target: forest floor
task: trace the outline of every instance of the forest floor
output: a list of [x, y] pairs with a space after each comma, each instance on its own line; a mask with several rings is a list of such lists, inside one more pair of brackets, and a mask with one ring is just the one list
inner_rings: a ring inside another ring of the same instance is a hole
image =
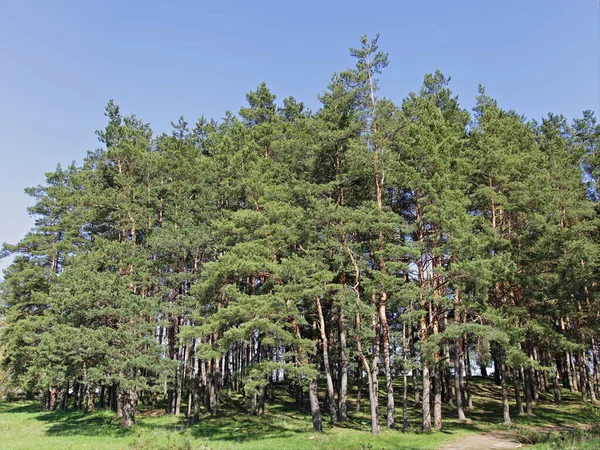
[[[337, 426], [326, 425], [323, 434], [312, 433], [309, 413], [295, 408], [284, 387], [276, 390], [274, 403], [266, 405], [266, 413], [263, 417], [249, 416], [246, 404], [240, 396], [234, 396], [229, 406], [225, 400], [217, 417], [202, 417], [199, 424], [187, 425], [185, 418], [167, 415], [161, 410], [145, 410], [138, 413], [136, 426], [130, 429], [122, 429], [114, 413], [104, 410], [84, 415], [79, 411], [59, 412], [40, 411], [38, 404], [33, 402], [0, 403], [0, 450], [58, 449], [112, 449], [134, 450], [157, 449], [177, 450], [190, 449], [358, 449], [416, 449], [475, 450], [516, 448], [547, 449], [600, 449], [600, 439], [594, 438], [584, 430], [589, 420], [580, 402], [580, 397], [563, 390], [564, 400], [561, 405], [553, 404], [551, 396], [541, 395], [534, 409], [535, 415], [519, 417], [511, 407], [514, 425], [509, 427], [502, 426], [501, 391], [491, 380], [478, 379], [473, 386], [474, 409], [467, 412], [468, 422], [462, 423], [457, 420], [455, 409], [445, 405], [443, 430], [430, 433], [420, 433], [420, 409], [411, 402], [408, 412], [410, 432], [383, 429], [377, 437], [369, 433], [368, 403], [364, 400], [361, 413], [354, 412], [355, 400], [349, 402], [350, 416], [348, 421]], [[400, 429], [402, 418], [401, 401], [397, 399], [397, 419]], [[382, 425], [384, 426], [385, 403], [381, 403]]]

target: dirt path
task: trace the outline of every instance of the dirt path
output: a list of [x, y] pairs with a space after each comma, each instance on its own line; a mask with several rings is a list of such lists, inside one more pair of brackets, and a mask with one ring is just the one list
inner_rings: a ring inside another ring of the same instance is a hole
[[513, 438], [509, 433], [501, 431], [496, 431], [477, 435], [472, 435], [460, 438], [453, 442], [439, 447], [440, 450], [486, 450], [509, 449], [515, 449], [523, 446]]

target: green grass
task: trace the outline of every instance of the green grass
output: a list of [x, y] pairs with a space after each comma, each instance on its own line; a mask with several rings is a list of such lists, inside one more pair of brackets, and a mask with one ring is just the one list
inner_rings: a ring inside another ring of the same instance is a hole
[[[374, 436], [369, 433], [370, 422], [367, 413], [368, 406], [365, 400], [361, 413], [350, 412], [350, 419], [342, 425], [334, 427], [326, 425], [324, 434], [312, 434], [310, 418], [306, 411], [298, 411], [287, 396], [285, 389], [277, 390], [275, 403], [267, 406], [265, 417], [250, 416], [241, 397], [234, 397], [232, 405], [223, 405], [218, 417], [202, 417], [199, 424], [187, 425], [183, 417], [177, 418], [158, 411], [142, 411], [137, 417], [137, 425], [130, 429], [122, 429], [116, 416], [110, 411], [99, 411], [85, 415], [77, 411], [63, 412], [43, 412], [33, 402], [0, 403], [0, 449], [12, 450], [23, 449], [119, 449], [132, 450], [155, 449], [410, 449], [435, 449], [462, 436], [506, 428], [501, 425], [500, 389], [489, 380], [479, 380], [475, 386], [475, 409], [466, 413], [470, 421], [461, 424], [457, 419], [455, 410], [449, 406], [444, 408], [444, 430], [426, 434], [413, 431], [406, 433], [396, 430], [383, 429], [380, 435]], [[513, 429], [574, 426], [585, 423], [587, 419], [579, 403], [579, 398], [565, 391], [565, 402], [558, 407], [542, 396], [535, 408], [535, 416], [518, 417], [513, 410], [513, 419], [516, 425]], [[420, 429], [420, 409], [410, 403], [409, 422], [412, 430]], [[584, 443], [575, 448], [589, 449], [600, 447], [596, 441], [595, 445]], [[541, 444], [531, 448], [548, 450], [556, 447]], [[381, 403], [381, 415], [385, 414], [385, 404]], [[399, 407], [397, 420], [401, 421], [401, 411]]]

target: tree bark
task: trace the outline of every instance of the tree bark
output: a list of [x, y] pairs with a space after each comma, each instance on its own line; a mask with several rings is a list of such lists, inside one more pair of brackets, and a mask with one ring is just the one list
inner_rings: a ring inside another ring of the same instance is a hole
[[508, 391], [507, 368], [503, 360], [500, 364], [501, 374], [502, 397], [503, 407], [503, 424], [507, 425], [511, 424], [508, 396]]
[[441, 373], [440, 362], [436, 361], [434, 368], [434, 427], [439, 430], [443, 429], [442, 428], [442, 378]]
[[523, 404], [521, 395], [520, 382], [521, 378], [519, 369], [513, 369], [514, 389], [515, 393], [515, 397], [518, 414], [520, 416], [524, 415]]
[[463, 396], [461, 391], [460, 378], [460, 358], [459, 350], [460, 352], [459, 338], [456, 343], [456, 349], [454, 357], [454, 364], [455, 378], [454, 376], [455, 384], [455, 398], [457, 407], [458, 417], [460, 421], [466, 421], [463, 402]]
[[328, 404], [332, 423], [334, 424], [338, 422], [335, 395], [329, 360], [329, 347], [324, 318], [322, 309], [320, 296], [315, 296], [314, 300], [315, 302], [318, 316], [321, 340], [322, 345], [323, 363], [325, 370], [327, 386], [328, 400]]
[[340, 384], [339, 407], [339, 421], [347, 421], [347, 402], [348, 380], [347, 342], [346, 341], [347, 334], [346, 327], [346, 319], [344, 314], [343, 307], [340, 307], [339, 316], [340, 338], [340, 369], [341, 375]]
[[136, 392], [134, 388], [130, 388], [128, 389], [124, 389], [121, 396], [122, 402], [122, 421], [121, 423], [123, 427], [129, 427], [135, 425], [135, 418], [137, 398]]
[[393, 383], [391, 369], [390, 342], [390, 336], [386, 310], [387, 300], [387, 294], [384, 290], [381, 295], [379, 307], [379, 316], [383, 338], [384, 367], [386, 380], [387, 406], [387, 428], [395, 428], [395, 409], [393, 387]]
[[431, 410], [430, 387], [430, 372], [428, 362], [424, 360], [423, 363], [423, 380], [422, 403], [422, 419], [423, 431], [427, 432], [431, 431]]
[[313, 432], [323, 433], [322, 423], [322, 419], [319, 406], [317, 392], [317, 383], [316, 378], [312, 378], [309, 382], [309, 396], [311, 412], [313, 428]]

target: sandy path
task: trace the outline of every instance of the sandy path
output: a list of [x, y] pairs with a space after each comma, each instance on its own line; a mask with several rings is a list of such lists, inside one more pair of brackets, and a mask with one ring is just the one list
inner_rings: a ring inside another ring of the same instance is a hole
[[440, 450], [486, 450], [509, 449], [513, 449], [520, 448], [522, 445], [513, 438], [509, 433], [501, 431], [496, 431], [478, 435], [473, 435], [460, 438], [453, 442], [439, 447]]

